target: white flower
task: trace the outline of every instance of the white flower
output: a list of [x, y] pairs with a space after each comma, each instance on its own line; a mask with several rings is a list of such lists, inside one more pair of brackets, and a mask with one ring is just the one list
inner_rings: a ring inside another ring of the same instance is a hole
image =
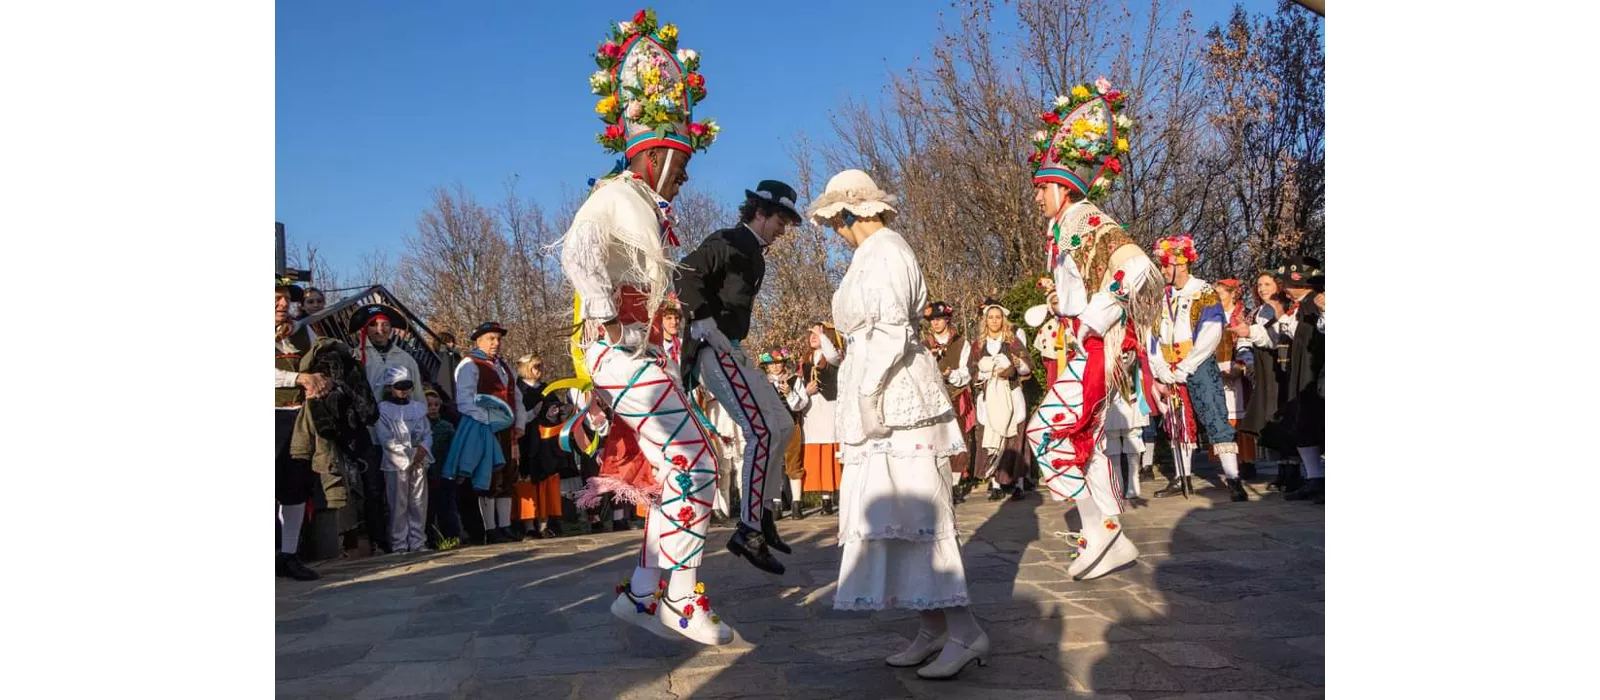
[[628, 21], [623, 21], [618, 24], [618, 28], [621, 34], [625, 37], [633, 33], [633, 24]]
[[1133, 123], [1131, 119], [1125, 115], [1117, 115], [1116, 120], [1117, 126], [1123, 129], [1127, 129], [1131, 127]]
[[1060, 95], [1055, 99], [1054, 104], [1057, 108], [1064, 107], [1070, 104], [1070, 98], [1064, 95]]
[[701, 123], [707, 128], [709, 133], [714, 134], [720, 132], [720, 127], [714, 120], [708, 119]]
[[596, 94], [601, 94], [608, 91], [611, 84], [611, 79], [609, 73], [602, 71], [597, 71], [591, 75], [589, 81], [591, 85], [592, 92]]
[[690, 64], [698, 60], [699, 57], [697, 51], [690, 49], [680, 49], [676, 51], [676, 56], [679, 61], [680, 62], [686, 65]]
[[1046, 131], [1041, 130], [1034, 132], [1033, 141], [1044, 141], [1047, 137]]
[[1092, 187], [1098, 187], [1103, 188], [1109, 186], [1110, 183], [1108, 179], [1102, 176], [1096, 179], [1092, 185]]
[[1111, 91], [1112, 87], [1111, 83], [1103, 77], [1100, 77], [1095, 83], [1098, 94], [1104, 94]]

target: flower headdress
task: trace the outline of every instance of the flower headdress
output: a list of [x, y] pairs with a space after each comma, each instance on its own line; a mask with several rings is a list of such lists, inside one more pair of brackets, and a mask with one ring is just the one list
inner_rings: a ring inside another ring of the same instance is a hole
[[1194, 246], [1193, 239], [1190, 235], [1182, 234], [1161, 239], [1156, 245], [1153, 251], [1161, 265], [1191, 265], [1198, 261], [1198, 254]]
[[1100, 78], [1092, 85], [1076, 85], [1067, 94], [1056, 97], [1051, 110], [1039, 114], [1045, 126], [1033, 134], [1035, 153], [1029, 158], [1035, 169], [1034, 184], [1053, 182], [1069, 187], [1093, 201], [1099, 201], [1108, 194], [1112, 183], [1121, 175], [1125, 167], [1122, 160], [1129, 149], [1129, 139], [1134, 125], [1132, 120], [1121, 112], [1127, 96], [1113, 87], [1105, 78]]
[[693, 107], [706, 97], [704, 76], [697, 72], [700, 58], [696, 51], [677, 48], [678, 30], [675, 24], [660, 25], [652, 8], [636, 12], [631, 21], [618, 23], [597, 50], [595, 60], [600, 69], [589, 77], [592, 93], [602, 96], [594, 109], [608, 126], [596, 139], [608, 152], [621, 153], [628, 158], [649, 148], [668, 147], [687, 153], [707, 149], [721, 130], [712, 119], [696, 122], [692, 118]]
[[764, 365], [776, 363], [785, 363], [792, 357], [786, 348], [779, 348], [762, 354], [759, 359], [760, 364]]

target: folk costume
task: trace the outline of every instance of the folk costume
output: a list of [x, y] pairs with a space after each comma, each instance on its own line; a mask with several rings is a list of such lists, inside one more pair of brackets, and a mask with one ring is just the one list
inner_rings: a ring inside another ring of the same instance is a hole
[[[789, 372], [788, 363], [791, 357], [786, 349], [776, 348], [761, 355], [759, 361], [771, 386], [788, 407], [791, 419], [798, 426], [804, 411], [809, 406], [809, 398], [802, 377]], [[789, 493], [791, 505], [790, 515], [796, 519], [803, 519], [804, 515], [801, 502], [804, 476], [803, 445], [801, 431], [795, 429], [784, 449], [783, 470], [788, 480]], [[782, 501], [774, 498], [772, 509], [774, 513], [782, 512]]]
[[[787, 553], [790, 549], [779, 537], [767, 504], [781, 498], [781, 472], [796, 424], [780, 396], [737, 348], [748, 334], [754, 303], [766, 272], [765, 250], [766, 244], [746, 222], [738, 226], [713, 232], [682, 261], [676, 292], [689, 323], [690, 347], [685, 353], [693, 379], [704, 385], [736, 422], [746, 438], [739, 521], [727, 547], [762, 570], [781, 575], [785, 568], [767, 549]], [[778, 181], [761, 181], [755, 191], [746, 190], [747, 201], [753, 199], [775, 203], [796, 216], [794, 189]]]
[[1118, 518], [1124, 507], [1121, 484], [1101, 448], [1110, 392], [1129, 388], [1133, 369], [1122, 360], [1137, 347], [1154, 320], [1161, 290], [1159, 272], [1119, 224], [1097, 206], [1122, 170], [1133, 121], [1119, 112], [1126, 97], [1103, 79], [1092, 85], [1076, 85], [1042, 116], [1046, 128], [1035, 133], [1035, 185], [1061, 185], [1078, 201], [1064, 200], [1046, 229], [1045, 256], [1055, 287], [1054, 312], [1066, 333], [1061, 370], [1038, 407], [1027, 430], [1028, 442], [1054, 500], [1075, 499], [1083, 524], [1076, 559], [1067, 572], [1079, 580], [1097, 578], [1135, 560], [1138, 550], [1122, 533]]
[[1279, 416], [1285, 451], [1291, 447], [1299, 453], [1306, 478], [1299, 488], [1285, 494], [1285, 500], [1310, 500], [1323, 503], [1325, 468], [1322, 452], [1325, 435], [1325, 404], [1324, 381], [1325, 349], [1325, 315], [1314, 302], [1314, 296], [1324, 290], [1325, 279], [1321, 263], [1314, 258], [1301, 256], [1292, 259], [1277, 269], [1280, 283], [1296, 301], [1280, 317], [1258, 324], [1251, 329], [1251, 342], [1258, 348], [1274, 347], [1284, 368]]
[[[984, 459], [982, 478], [990, 482], [989, 500], [1000, 500], [1010, 490], [1013, 501], [1024, 498], [1023, 483], [1029, 464], [1023, 453], [1024, 445], [1023, 426], [1027, 418], [1027, 409], [1021, 381], [1033, 374], [1025, 335], [1019, 328], [1009, 335], [1002, 332], [999, 338], [993, 337], [985, 327], [979, 336], [963, 349], [963, 362], [972, 381], [978, 427], [977, 438]], [[987, 299], [981, 308], [979, 318], [983, 319], [990, 309], [998, 309], [1007, 317], [1011, 313], [996, 300]]]
[[[1148, 348], [1153, 376], [1163, 385], [1167, 395], [1162, 404], [1163, 426], [1170, 438], [1175, 462], [1174, 478], [1156, 497], [1190, 493], [1193, 454], [1203, 430], [1216, 451], [1232, 501], [1248, 501], [1238, 470], [1238, 453], [1234, 427], [1229, 421], [1221, 375], [1213, 355], [1223, 339], [1225, 319], [1216, 289], [1198, 277], [1189, 274], [1181, 286], [1171, 279], [1165, 287], [1157, 333], [1152, 335]], [[1188, 267], [1199, 260], [1191, 236], [1181, 235], [1159, 240], [1153, 252], [1163, 266], [1174, 266], [1174, 275], [1187, 274]]]
[[[455, 404], [462, 417], [442, 472], [445, 479], [470, 480], [477, 493], [486, 541], [492, 544], [519, 540], [511, 531], [515, 485], [521, 477], [517, 460], [512, 459], [514, 432], [524, 431], [528, 418], [522, 396], [521, 383], [514, 369], [501, 357], [490, 357], [481, 349], [474, 347], [458, 365], [455, 372], [456, 393]], [[506, 334], [506, 328], [492, 321], [479, 325], [470, 336], [473, 342], [486, 333]]]
[[528, 424], [519, 443], [519, 467], [527, 482], [518, 487], [520, 504], [527, 507], [518, 514], [527, 526], [528, 534], [538, 537], [554, 537], [562, 534], [561, 520], [563, 513], [561, 480], [578, 475], [573, 462], [560, 448], [558, 438], [560, 427], [571, 415], [571, 406], [562, 401], [560, 391], [546, 393], [547, 383], [521, 380], [522, 400]]
[[1143, 439], [1144, 430], [1150, 425], [1150, 418], [1156, 399], [1150, 392], [1153, 383], [1142, 348], [1126, 351], [1121, 360], [1130, 370], [1130, 387], [1120, 387], [1111, 393], [1105, 426], [1105, 454], [1116, 471], [1116, 476], [1123, 484], [1123, 498], [1128, 499], [1141, 497], [1140, 471], [1145, 462], [1145, 455], [1155, 449]]
[[1232, 328], [1242, 325], [1248, 326], [1244, 305], [1239, 299], [1240, 281], [1236, 279], [1222, 279], [1215, 286], [1228, 288], [1234, 291], [1234, 304], [1231, 309], [1224, 305], [1223, 310], [1225, 320], [1222, 340], [1216, 351], [1216, 361], [1222, 376], [1224, 399], [1230, 424], [1235, 427], [1242, 478], [1250, 478], [1253, 474], [1253, 464], [1256, 459], [1256, 442], [1253, 436], [1239, 429], [1246, 412], [1252, 387], [1253, 351], [1248, 337], [1239, 337]]
[[[379, 320], [387, 321], [396, 333], [407, 330], [409, 326], [404, 316], [395, 308], [382, 304], [370, 304], [357, 310], [348, 320], [348, 330], [355, 337], [357, 350], [374, 400], [381, 402], [384, 398], [382, 381], [390, 368], [403, 368], [412, 378], [421, 377], [416, 361], [391, 334], [387, 343], [379, 343], [369, 335], [369, 328]], [[383, 479], [379, 478], [376, 466], [383, 460], [375, 428], [371, 428], [368, 435], [372, 438], [368, 461], [374, 467], [362, 481], [363, 511], [369, 540], [375, 548], [392, 551], [394, 546], [390, 539], [390, 517]]]
[[874, 611], [895, 608], [917, 610], [924, 623], [912, 647], [885, 660], [892, 666], [918, 666], [937, 651], [938, 659], [917, 671], [921, 678], [948, 678], [987, 653], [990, 644], [968, 609], [969, 598], [952, 506], [949, 458], [966, 449], [939, 367], [920, 339], [919, 321], [928, 300], [921, 269], [908, 242], [892, 228], [895, 201], [860, 170], [847, 170], [833, 177], [807, 214], [818, 224], [849, 228], [863, 217], [876, 217], [882, 225], [859, 242], [832, 302], [834, 323], [845, 336], [848, 349], [840, 370], [836, 427], [844, 466], [838, 540], [843, 551], [834, 600], [834, 609]]
[[[949, 399], [956, 412], [958, 425], [963, 435], [964, 450], [950, 458], [953, 504], [964, 503], [966, 493], [972, 487], [967, 481], [975, 477], [972, 468], [972, 458], [975, 448], [974, 432], [977, 424], [977, 415], [968, 363], [971, 348], [958, 329], [948, 322], [954, 315], [954, 307], [947, 302], [935, 301], [923, 310], [923, 319], [931, 326], [923, 334], [922, 342], [935, 359], [944, 378]], [[932, 331], [931, 323], [935, 319], [946, 319], [946, 329], [942, 334]]]
[[[672, 288], [672, 253], [677, 244], [670, 203], [658, 194], [673, 163], [709, 146], [717, 135], [714, 122], [693, 122], [692, 109], [706, 95], [696, 52], [677, 49], [678, 27], [659, 24], [653, 10], [642, 10], [629, 21], [617, 24], [594, 56], [600, 71], [588, 78], [593, 91], [602, 97], [595, 109], [608, 124], [598, 140], [605, 149], [630, 159], [656, 149], [664, 155], [658, 173], [647, 159], [646, 177], [625, 170], [597, 181], [561, 242], [562, 269], [577, 292], [575, 316], [591, 326], [615, 322], [622, 327], [619, 339], [602, 334], [580, 347], [582, 328], [573, 342], [577, 384], [592, 383], [592, 396], [608, 407], [614, 424], [628, 428], [652, 472], [644, 483], [600, 476], [590, 479], [585, 496], [611, 495], [620, 500], [645, 503], [648, 510], [643, 544], [634, 574], [617, 588], [611, 610], [616, 617], [668, 639], [680, 635], [705, 644], [728, 644], [734, 634], [712, 610], [696, 574], [704, 555], [716, 478], [713, 445], [661, 348], [655, 314]], [[585, 452], [593, 438], [581, 432], [588, 406], [583, 406], [564, 428], [563, 442]]]
[[[281, 533], [280, 547], [277, 556], [277, 575], [292, 577], [299, 580], [317, 580], [320, 576], [300, 562], [297, 556], [299, 541], [314, 490], [320, 490], [320, 485], [309, 458], [293, 458], [290, 448], [295, 426], [306, 400], [304, 389], [298, 385], [300, 358], [310, 352], [316, 336], [308, 324], [292, 321], [292, 312], [289, 323], [277, 327], [275, 341], [275, 490]], [[303, 299], [303, 289], [284, 280], [275, 278], [275, 292], [286, 295], [291, 305]]]
[[811, 351], [801, 362], [799, 373], [809, 398], [800, 421], [800, 434], [802, 439], [803, 491], [822, 493], [822, 514], [833, 515], [842, 477], [842, 468], [838, 458], [838, 445], [834, 422], [837, 409], [839, 367], [843, 359], [843, 340], [831, 324], [822, 324], [823, 332], [817, 335], [819, 347]]

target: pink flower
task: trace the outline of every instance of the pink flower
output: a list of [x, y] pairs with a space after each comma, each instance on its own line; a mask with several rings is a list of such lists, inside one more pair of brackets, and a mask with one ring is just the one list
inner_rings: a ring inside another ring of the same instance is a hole
[[625, 111], [627, 119], [637, 121], [642, 114], [642, 106], [639, 102], [635, 101], [629, 103]]
[[1104, 95], [1111, 92], [1112, 87], [1110, 82], [1103, 77], [1100, 77], [1095, 84], [1098, 93]]
[[604, 56], [611, 59], [619, 59], [622, 55], [622, 50], [621, 46], [613, 42], [607, 41], [600, 46], [600, 53]]
[[690, 123], [687, 128], [690, 134], [697, 137], [705, 135], [707, 132], [707, 127], [701, 123]]

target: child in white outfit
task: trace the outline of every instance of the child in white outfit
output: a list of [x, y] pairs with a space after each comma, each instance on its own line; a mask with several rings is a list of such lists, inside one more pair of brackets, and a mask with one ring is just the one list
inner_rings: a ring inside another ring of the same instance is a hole
[[390, 519], [390, 536], [394, 552], [419, 552], [424, 548], [427, 505], [427, 468], [431, 458], [432, 433], [426, 402], [410, 400], [413, 382], [406, 367], [388, 367], [383, 380], [385, 394], [378, 407], [379, 417], [376, 427], [383, 458], [381, 465], [387, 484]]

